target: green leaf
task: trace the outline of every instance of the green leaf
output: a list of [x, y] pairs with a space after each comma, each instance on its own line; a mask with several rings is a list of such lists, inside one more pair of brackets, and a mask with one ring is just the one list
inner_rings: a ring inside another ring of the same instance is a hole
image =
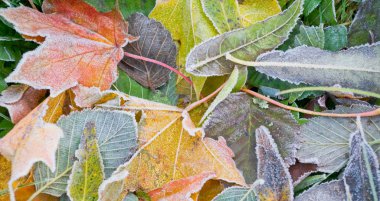
[[271, 17], [264, 21], [252, 25], [246, 28], [240, 29], [225, 33], [214, 38], [208, 40], [195, 47], [188, 55], [186, 63], [186, 70], [194, 75], [203, 76], [211, 76], [228, 74], [232, 72], [236, 64], [230, 61], [226, 60], [225, 55], [230, 54], [240, 59], [252, 60], [256, 58], [259, 54], [272, 49], [278, 46], [287, 38], [297, 21], [302, 9], [302, 0], [296, 0], [287, 10], [275, 16]]
[[331, 25], [336, 24], [337, 20], [336, 19], [335, 5], [334, 0], [322, 0], [320, 6], [307, 16], [305, 20], [308, 24], [314, 25], [327, 24]]
[[[359, 125], [359, 130], [351, 135], [350, 144], [350, 158], [346, 168], [343, 175], [343, 180], [345, 184], [347, 192], [350, 196], [352, 200], [380, 200], [380, 175], [378, 158], [374, 151], [364, 138], [364, 132], [361, 128], [360, 129], [361, 125]], [[379, 129], [377, 132], [380, 133]]]
[[104, 178], [104, 170], [102, 158], [100, 154], [98, 142], [96, 138], [96, 134], [95, 125], [92, 121], [86, 124], [79, 148], [75, 153], [75, 155], [78, 160], [79, 161], [75, 161], [72, 170], [68, 184], [67, 191], [68, 195], [72, 201], [80, 201], [84, 200], [89, 201], [94, 201], [98, 200], [98, 189], [102, 182]]
[[340, 201], [347, 200], [347, 198], [345, 192], [345, 186], [343, 181], [341, 180], [336, 180], [338, 181], [333, 181], [316, 186], [313, 187], [303, 193], [299, 196], [295, 198], [295, 201], [317, 201], [315, 200], [322, 201]]
[[203, 9], [205, 13], [213, 23], [214, 26], [218, 31], [221, 34], [241, 27], [239, 16], [238, 4], [236, 0], [204, 0], [200, 1], [202, 2]]
[[326, 174], [318, 174], [316, 175], [308, 176], [298, 184], [295, 186], [294, 190], [296, 193], [300, 191], [304, 190], [312, 186], [317, 183], [321, 182], [327, 178]]
[[177, 78], [173, 72], [170, 76], [170, 78], [168, 83], [154, 91], [151, 90], [142, 86], [134, 80], [128, 76], [125, 72], [119, 70], [119, 76], [117, 80], [114, 84], [114, 88], [129, 95], [137, 97], [162, 103], [173, 105], [177, 105], [178, 99], [178, 95], [176, 92], [176, 82]]
[[372, 43], [380, 41], [380, 11], [379, 13], [380, 5], [380, 1], [376, 0], [365, 0], [360, 3], [359, 9], [349, 29], [349, 46], [355, 46], [368, 43]]
[[307, 16], [319, 6], [322, 0], [306, 0], [304, 4], [304, 8], [303, 13], [306, 17]]
[[[297, 153], [297, 157], [301, 163], [314, 163], [318, 165], [318, 171], [332, 173], [337, 171], [342, 168], [342, 166], [346, 164], [348, 160], [349, 146], [350, 135], [357, 130], [354, 118], [341, 118], [321, 117], [309, 118], [309, 122], [301, 126], [301, 146]], [[374, 117], [364, 118], [363, 116], [362, 120], [365, 132], [365, 138], [376, 152], [377, 156], [380, 156], [380, 144], [378, 143], [380, 139], [380, 133], [378, 128], [380, 127], [380, 117]], [[327, 112], [340, 113], [356, 113], [373, 110], [374, 108], [365, 106], [355, 105], [351, 107], [338, 106], [336, 110], [329, 111]]]
[[324, 48], [325, 38], [325, 34], [322, 26], [317, 27], [311, 26], [312, 27], [301, 25], [299, 29], [300, 33], [296, 35], [295, 36], [294, 47], [299, 46], [305, 45], [319, 48], [323, 49]]
[[292, 116], [290, 112], [280, 108], [269, 105], [269, 109], [264, 109], [257, 105], [250, 96], [244, 93], [235, 93], [229, 95], [226, 99], [219, 104], [205, 122], [203, 126], [207, 137], [217, 138], [222, 135], [226, 140], [228, 146], [235, 152], [235, 160], [238, 168], [242, 171], [247, 183], [255, 182], [257, 173], [256, 171], [257, 163], [255, 145], [255, 129], [262, 125], [268, 126], [276, 143], [278, 144], [280, 153], [283, 157], [287, 165], [295, 163], [295, 153], [298, 146], [299, 140], [298, 134], [299, 130], [299, 126]]
[[104, 166], [105, 178], [108, 178], [117, 167], [130, 159], [137, 147], [137, 127], [134, 117], [131, 113], [122, 111], [90, 110], [85, 110], [80, 112], [74, 112], [67, 116], [62, 116], [56, 124], [64, 131], [64, 137], [60, 139], [59, 146], [56, 155], [56, 161], [57, 167], [54, 173], [49, 170], [47, 166], [42, 163], [37, 163], [34, 173], [34, 180], [35, 178], [37, 192], [40, 192], [56, 196], [60, 196], [65, 193], [69, 175], [73, 166], [75, 156], [74, 153], [79, 146], [81, 137], [87, 123], [91, 122], [95, 124], [96, 133], [100, 151]]
[[293, 201], [293, 189], [292, 180], [290, 174], [286, 165], [280, 154], [276, 144], [269, 131], [265, 126], [260, 126], [256, 131], [256, 151], [258, 163], [257, 172], [257, 178], [263, 180], [265, 184], [258, 185], [257, 190], [257, 195], [260, 200], [272, 200]]
[[303, 46], [292, 49], [285, 52], [279, 51], [274, 51], [260, 55], [256, 62], [245, 62], [233, 60], [245, 65], [256, 66], [256, 70], [269, 76], [290, 82], [296, 84], [302, 83], [321, 86], [331, 86], [338, 84], [343, 87], [350, 88], [355, 88], [379, 93], [380, 91], [380, 67], [380, 42], [372, 45], [367, 45], [348, 49], [337, 52], [326, 51], [316, 48]]
[[[125, 19], [127, 18], [134, 13], [139, 12], [145, 14], [143, 15], [148, 15], [149, 13], [153, 8], [155, 4], [155, 0], [138, 0], [140, 1], [132, 0], [120, 0], [122, 1], [118, 1], [119, 6], [118, 10], [119, 9], [123, 15]], [[98, 11], [103, 12], [108, 12], [115, 8], [115, 7], [117, 0], [85, 0], [86, 2], [96, 8]]]
[[227, 201], [225, 200], [232, 201], [256, 201], [257, 199], [254, 193], [254, 189], [253, 188], [235, 187], [229, 187], [231, 188], [227, 188], [221, 193], [214, 198], [213, 201]]
[[347, 47], [347, 28], [343, 25], [338, 25], [334, 26], [331, 26], [327, 27], [324, 29], [325, 37], [325, 42], [324, 49], [327, 50], [334, 51], [338, 51], [346, 47]]
[[227, 97], [233, 90], [238, 82], [239, 74], [239, 69], [237, 68], [235, 68], [231, 74], [229, 78], [226, 82], [224, 87], [223, 88], [218, 94], [214, 100], [208, 108], [201, 119], [200, 122], [203, 122], [208, 116], [215, 108], [217, 105], [227, 98]]
[[[11, 121], [4, 119], [2, 118], [4, 117], [0, 117], [1, 121], [0, 119], [0, 138], [4, 137], [14, 126], [14, 125]], [[5, 114], [0, 114], [3, 115]]]

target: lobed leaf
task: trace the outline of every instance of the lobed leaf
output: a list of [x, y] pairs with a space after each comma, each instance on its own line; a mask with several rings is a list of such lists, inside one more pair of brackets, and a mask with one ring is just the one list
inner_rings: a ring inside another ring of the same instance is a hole
[[261, 53], [265, 52], [274, 48], [281, 44], [288, 36], [295, 25], [302, 10], [302, 0], [296, 0], [287, 10], [279, 14], [261, 22], [252, 25], [246, 28], [236, 30], [228, 32], [208, 40], [197, 46], [191, 51], [187, 57], [186, 64], [186, 71], [198, 76], [210, 76], [223, 75], [231, 73], [236, 64], [230, 61], [226, 60], [225, 55], [230, 54], [240, 59], [254, 59]]

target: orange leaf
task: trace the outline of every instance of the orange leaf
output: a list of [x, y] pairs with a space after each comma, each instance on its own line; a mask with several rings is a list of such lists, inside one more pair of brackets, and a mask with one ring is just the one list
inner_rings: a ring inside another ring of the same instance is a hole
[[153, 201], [159, 200], [172, 201], [183, 201], [190, 200], [191, 195], [195, 193], [199, 192], [206, 182], [216, 176], [215, 173], [209, 172], [205, 173], [204, 173], [197, 175], [174, 181], [167, 184], [161, 188], [153, 190], [148, 193], [152, 200]]
[[35, 50], [24, 54], [22, 59], [15, 70], [6, 80], [8, 82], [15, 82], [24, 83], [38, 89], [51, 89], [51, 96], [56, 96], [67, 89], [80, 84], [87, 87], [97, 86], [102, 90], [108, 89], [117, 77], [117, 64], [123, 57], [123, 51], [122, 47], [135, 38], [127, 34], [127, 24], [123, 19], [121, 13], [115, 10], [107, 13], [97, 12], [93, 7], [80, 0], [46, 0], [43, 5], [44, 14], [30, 8], [22, 6], [15, 8], [11, 8], [0, 10], [0, 15], [13, 24], [18, 32], [31, 37], [41, 36], [46, 38], [44, 42]]
[[45, 96], [46, 92], [45, 90], [36, 90], [26, 85], [12, 85], [5, 90], [1, 93], [0, 102], [0, 106], [5, 107], [8, 109], [11, 118], [13, 123], [17, 123], [38, 105], [41, 98]]
[[11, 197], [11, 201], [15, 199], [12, 184], [19, 178], [28, 174], [34, 163], [38, 161], [42, 161], [54, 172], [56, 164], [55, 163], [55, 152], [58, 146], [59, 139], [63, 134], [62, 130], [54, 124], [44, 122], [42, 119], [46, 111], [48, 99], [47, 99], [31, 112], [16, 125], [5, 137], [0, 140], [0, 152], [3, 156], [12, 161], [12, 170], [10, 179], [8, 183]]

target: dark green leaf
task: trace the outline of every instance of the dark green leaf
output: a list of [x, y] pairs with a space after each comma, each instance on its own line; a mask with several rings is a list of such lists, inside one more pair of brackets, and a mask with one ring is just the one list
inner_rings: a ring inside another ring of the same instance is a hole
[[347, 47], [347, 28], [343, 25], [337, 25], [335, 26], [330, 26], [324, 29], [325, 37], [325, 42], [324, 49], [327, 50], [334, 51], [338, 51], [346, 47]]

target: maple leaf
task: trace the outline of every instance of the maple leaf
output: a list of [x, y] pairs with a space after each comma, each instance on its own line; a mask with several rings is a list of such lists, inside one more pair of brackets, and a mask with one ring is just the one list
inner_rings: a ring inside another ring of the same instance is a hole
[[8, 82], [15, 82], [24, 83], [38, 89], [50, 89], [51, 95], [56, 96], [60, 93], [78, 84], [89, 87], [93, 86], [98, 87], [102, 90], [108, 89], [117, 77], [117, 64], [123, 57], [123, 47], [129, 42], [137, 39], [127, 34], [128, 27], [121, 14], [116, 10], [106, 13], [100, 13], [94, 8], [80, 0], [67, 0], [63, 1], [55, 0], [46, 0], [42, 6], [44, 13], [22, 6], [16, 8], [0, 9], [0, 15], [12, 23], [17, 31], [23, 34], [33, 37], [41, 36], [46, 38], [44, 42], [35, 50], [24, 54], [23, 57], [15, 70], [6, 80]]

